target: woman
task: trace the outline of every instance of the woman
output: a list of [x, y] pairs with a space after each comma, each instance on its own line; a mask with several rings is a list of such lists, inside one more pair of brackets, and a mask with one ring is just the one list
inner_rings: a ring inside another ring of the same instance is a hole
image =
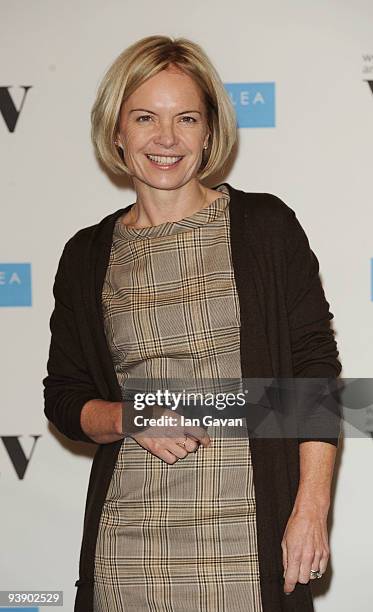
[[[337, 377], [341, 370], [328, 307], [318, 275], [318, 262], [293, 211], [275, 195], [241, 192], [225, 182], [211, 190], [201, 182], [224, 165], [237, 138], [234, 109], [219, 77], [201, 47], [187, 40], [151, 35], [128, 48], [116, 59], [102, 80], [92, 112], [92, 138], [98, 158], [112, 171], [130, 174], [137, 202], [80, 231], [66, 243], [55, 278], [48, 375], [44, 380], [45, 414], [69, 439], [98, 443], [88, 489], [75, 611], [186, 610], [274, 612], [281, 610], [313, 611], [310, 580], [325, 573], [329, 554], [326, 522], [330, 499], [330, 488], [338, 437], [251, 437], [243, 427], [232, 436], [225, 427], [183, 427], [178, 415], [176, 429], [146, 426], [135, 430], [129, 426], [131, 388], [161, 380], [165, 390], [180, 380], [198, 386], [208, 380], [215, 381], [278, 377]], [[157, 404], [153, 414], [164, 415], [173, 412]]]

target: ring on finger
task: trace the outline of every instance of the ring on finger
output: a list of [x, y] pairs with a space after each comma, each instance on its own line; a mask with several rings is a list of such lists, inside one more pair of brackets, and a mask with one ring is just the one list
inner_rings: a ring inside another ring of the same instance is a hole
[[177, 444], [185, 449], [186, 443], [188, 438], [186, 437], [188, 436], [185, 436], [185, 440], [182, 442], [177, 442]]
[[317, 578], [321, 578], [323, 574], [322, 573], [320, 570], [312, 570], [311, 569], [310, 574], [311, 579]]

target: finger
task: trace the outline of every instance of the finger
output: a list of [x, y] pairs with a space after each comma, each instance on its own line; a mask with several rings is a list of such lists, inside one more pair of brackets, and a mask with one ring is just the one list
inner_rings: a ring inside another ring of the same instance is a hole
[[178, 459], [178, 457], [173, 453], [169, 450], [161, 446], [157, 445], [153, 446], [150, 443], [146, 449], [147, 450], [152, 454], [163, 461], [169, 464], [174, 464]]
[[320, 556], [316, 554], [314, 550], [304, 550], [302, 556], [301, 564], [300, 565], [298, 581], [303, 584], [307, 584], [311, 577], [311, 572], [310, 574], [312, 568], [318, 568], [318, 564]]
[[317, 576], [315, 575], [311, 575], [311, 570], [318, 571], [320, 570], [320, 566], [322, 557], [322, 553], [317, 551], [316, 550], [312, 560], [309, 575], [310, 579], [313, 580], [317, 578]]
[[189, 452], [187, 453], [194, 452], [198, 449], [199, 445], [199, 442], [195, 440], [188, 436], [187, 435], [187, 440], [186, 440], [184, 448]]
[[284, 539], [283, 542], [281, 544], [282, 549], [283, 565], [284, 569], [283, 576], [285, 579], [285, 576], [287, 568], [288, 563], [287, 558], [287, 547], [286, 542]]
[[166, 447], [169, 443], [169, 438], [159, 438], [155, 439], [151, 437], [145, 437], [138, 434], [135, 439], [139, 445], [149, 452], [153, 455], [160, 459], [169, 464], [174, 464], [179, 458]]
[[177, 460], [178, 462], [178, 457], [170, 451], [166, 449], [162, 449], [155, 455], [159, 458], [165, 462], [169, 464], [174, 464]]
[[196, 427], [192, 428], [185, 427], [185, 431], [189, 437], [193, 438], [200, 442], [204, 447], [208, 447], [210, 445], [211, 441], [210, 437], [204, 429]]
[[167, 447], [169, 451], [179, 458], [179, 459], [183, 459], [184, 458], [188, 455], [188, 451], [182, 444], [183, 441], [177, 442], [173, 440], [172, 441], [170, 440]]
[[284, 593], [290, 593], [294, 590], [295, 586], [298, 581], [300, 564], [300, 560], [296, 557], [291, 557], [288, 551], [288, 560], [287, 569], [285, 574]]
[[323, 552], [320, 559], [319, 564], [319, 571], [324, 574], [327, 568], [328, 563], [330, 555], [330, 553], [328, 545], [324, 545]]

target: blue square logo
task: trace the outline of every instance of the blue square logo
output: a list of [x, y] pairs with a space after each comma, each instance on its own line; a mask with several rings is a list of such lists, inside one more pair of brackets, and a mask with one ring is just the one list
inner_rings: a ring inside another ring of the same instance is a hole
[[265, 82], [263, 83], [226, 83], [225, 87], [231, 99], [236, 112], [238, 128], [257, 127], [275, 127], [275, 82]]
[[0, 265], [0, 307], [31, 306], [31, 263], [4, 263]]

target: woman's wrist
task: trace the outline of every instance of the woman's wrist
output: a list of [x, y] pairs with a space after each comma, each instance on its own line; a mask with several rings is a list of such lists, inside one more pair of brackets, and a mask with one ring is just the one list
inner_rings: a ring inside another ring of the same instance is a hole
[[330, 507], [330, 492], [323, 491], [323, 492], [313, 490], [300, 487], [294, 504], [293, 512], [299, 513], [312, 511], [327, 515]]

